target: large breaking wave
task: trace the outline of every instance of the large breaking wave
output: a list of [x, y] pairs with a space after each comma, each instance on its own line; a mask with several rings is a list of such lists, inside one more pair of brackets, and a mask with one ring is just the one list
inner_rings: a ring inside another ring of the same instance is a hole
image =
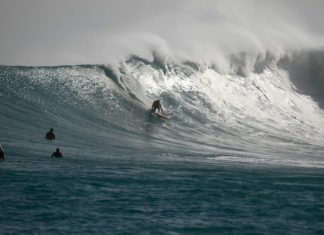
[[[180, 63], [162, 62], [156, 55], [152, 61], [134, 56], [116, 66], [104, 65], [91, 65], [44, 67], [29, 67], [1, 66], [0, 71], [1, 84], [0, 89], [1, 130], [0, 137], [1, 143], [14, 147], [23, 147], [23, 151], [41, 152], [48, 148], [43, 139], [44, 133], [52, 126], [56, 131], [58, 140], [56, 144], [73, 156], [81, 152], [89, 155], [98, 153], [102, 155], [123, 153], [156, 154], [168, 154], [187, 157], [201, 157], [217, 161], [230, 161], [300, 165], [307, 166], [323, 166], [324, 138], [323, 86], [324, 82], [323, 54], [321, 51], [290, 53], [278, 59], [268, 54], [250, 63], [243, 52], [230, 57], [230, 67], [227, 72], [212, 64], [204, 64], [187, 61]], [[163, 121], [151, 115], [148, 110], [155, 99], [160, 99], [171, 121]]]

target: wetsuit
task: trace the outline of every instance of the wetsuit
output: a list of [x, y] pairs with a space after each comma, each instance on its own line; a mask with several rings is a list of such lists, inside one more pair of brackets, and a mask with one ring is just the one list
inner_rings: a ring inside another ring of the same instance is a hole
[[57, 151], [53, 153], [52, 156], [53, 157], [59, 158], [63, 158], [63, 156], [61, 152], [57, 152]]
[[159, 113], [161, 109], [162, 113], [163, 113], [163, 112], [160, 102], [157, 100], [153, 102], [151, 111], [154, 112], [156, 111], [157, 108]]
[[4, 152], [1, 148], [0, 151], [0, 161], [4, 160], [3, 161], [5, 160], [4, 153]]
[[52, 132], [47, 132], [45, 138], [48, 140], [55, 140], [55, 134]]

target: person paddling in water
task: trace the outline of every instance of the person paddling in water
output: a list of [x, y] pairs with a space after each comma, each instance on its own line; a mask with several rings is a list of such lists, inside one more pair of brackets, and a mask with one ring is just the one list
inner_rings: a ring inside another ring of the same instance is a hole
[[51, 157], [59, 158], [63, 158], [63, 157], [62, 153], [61, 153], [59, 148], [57, 148], [55, 152], [52, 153]]
[[55, 134], [53, 133], [53, 129], [52, 127], [48, 133], [47, 131], [45, 138], [48, 140], [54, 140], [55, 142]]
[[5, 154], [3, 149], [1, 145], [0, 146], [0, 161], [5, 161]]
[[163, 115], [163, 110], [161, 104], [159, 100], [155, 100], [152, 105], [151, 111], [154, 113], [156, 110], [157, 109], [158, 109], [158, 113], [160, 113], [160, 110]]

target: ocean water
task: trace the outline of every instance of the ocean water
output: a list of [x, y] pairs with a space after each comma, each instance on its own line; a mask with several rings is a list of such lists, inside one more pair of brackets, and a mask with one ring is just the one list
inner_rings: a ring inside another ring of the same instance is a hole
[[[323, 58], [316, 53], [297, 61], [281, 59], [276, 65], [270, 64], [248, 74], [237, 73], [221, 74], [214, 68], [193, 63], [163, 64], [134, 57], [115, 68], [108, 65], [90, 65], [47, 67], [0, 67], [0, 143], [5, 150], [6, 161], [0, 163], [0, 234], [324, 234], [324, 115], [321, 83], [323, 78], [318, 63]], [[154, 99], [160, 99], [163, 107], [170, 120], [162, 120], [150, 113], [149, 109]], [[57, 140], [53, 142], [45, 141], [44, 137], [49, 128], [54, 128]], [[59, 147], [65, 158], [57, 159], [49, 157]]]
[[1, 165], [1, 234], [8, 234], [166, 234], [323, 234], [323, 185], [324, 175], [322, 169], [286, 167], [257, 167], [238, 164], [217, 164], [208, 160], [184, 159], [174, 156], [135, 155], [131, 156], [119, 155], [109, 156], [108, 153], [105, 157], [89, 156], [84, 159], [72, 159], [67, 157], [62, 160], [52, 159], [45, 155], [27, 156], [20, 156]]

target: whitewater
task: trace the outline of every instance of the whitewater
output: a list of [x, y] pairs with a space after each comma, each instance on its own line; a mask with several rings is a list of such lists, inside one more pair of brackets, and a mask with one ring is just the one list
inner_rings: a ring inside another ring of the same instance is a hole
[[[305, 76], [311, 76], [309, 61], [314, 57], [319, 61], [321, 53], [312, 52], [305, 57], [304, 66], [306, 71], [287, 70], [288, 66], [292, 68], [296, 59], [288, 62], [283, 59], [276, 64], [263, 65], [262, 70], [245, 74], [239, 72], [222, 74], [212, 67], [191, 62], [184, 62], [180, 64], [163, 64], [157, 60], [151, 61], [135, 57], [125, 61], [117, 68], [107, 65], [93, 65], [42, 67], [1, 67], [1, 109], [3, 113], [1, 122], [2, 138], [21, 142], [30, 147], [30, 141], [43, 146], [43, 132], [50, 127], [60, 130], [59, 145], [66, 145], [82, 151], [94, 151], [98, 149], [110, 151], [136, 151], [171, 154], [187, 156], [198, 154], [203, 157], [217, 161], [223, 160], [234, 161], [261, 162], [267, 164], [278, 164], [323, 167], [322, 154], [324, 126], [323, 112], [319, 96], [321, 77], [305, 80]], [[154, 118], [149, 112], [152, 102], [160, 98], [167, 115], [171, 117], [170, 121], [165, 121]], [[300, 84], [306, 87], [305, 81], [308, 83], [308, 90], [302, 88]], [[323, 68], [316, 68], [317, 75]], [[319, 92], [309, 92], [310, 88]], [[18, 113], [24, 112], [23, 118]]]

